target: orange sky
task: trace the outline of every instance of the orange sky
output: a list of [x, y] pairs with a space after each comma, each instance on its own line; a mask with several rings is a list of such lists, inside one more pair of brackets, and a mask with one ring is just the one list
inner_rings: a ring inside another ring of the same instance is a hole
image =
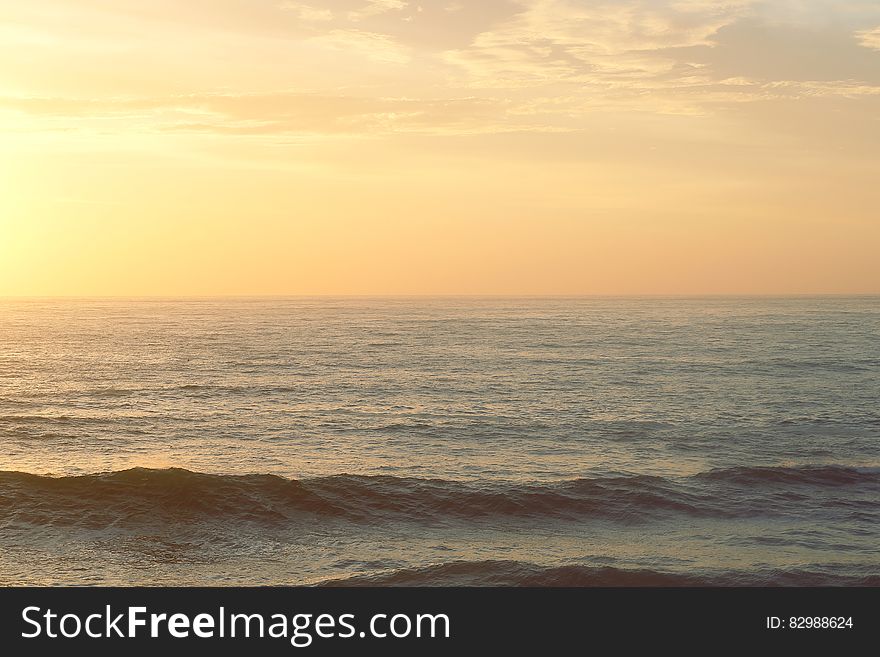
[[725, 1], [453, 0], [209, 0], [32, 0], [0, 6], [0, 295], [880, 293], [880, 4], [858, 0]]

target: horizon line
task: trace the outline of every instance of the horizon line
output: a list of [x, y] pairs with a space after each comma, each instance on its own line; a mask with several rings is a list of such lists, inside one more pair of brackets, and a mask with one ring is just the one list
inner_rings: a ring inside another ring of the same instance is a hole
[[116, 294], [0, 295], [0, 300], [154, 300], [160, 299], [191, 300], [300, 299], [450, 299], [460, 298], [487, 299], [571, 299], [678, 298], [682, 299], [717, 298], [861, 298], [880, 297], [880, 291], [874, 292], [777, 292], [757, 293], [753, 292], [731, 293], [356, 293], [278, 294], [251, 293], [243, 294], [144, 294], [122, 295]]

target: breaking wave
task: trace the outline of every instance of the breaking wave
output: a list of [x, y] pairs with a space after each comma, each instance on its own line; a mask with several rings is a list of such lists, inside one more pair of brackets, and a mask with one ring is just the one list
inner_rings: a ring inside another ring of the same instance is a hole
[[[401, 520], [419, 521], [476, 520], [491, 518], [606, 519], [621, 522], [636, 522], [667, 513], [704, 517], [747, 517], [788, 511], [799, 502], [809, 505], [841, 505], [841, 512], [873, 513], [880, 508], [880, 469], [831, 466], [736, 468], [711, 471], [684, 478], [641, 476], [611, 476], [538, 484], [486, 483], [378, 476], [341, 475], [294, 481], [273, 475], [225, 475], [197, 473], [181, 469], [132, 469], [109, 473], [59, 477], [0, 471], [0, 522], [36, 525], [72, 525], [98, 528], [148, 522], [193, 522], [217, 518], [270, 524], [292, 522], [305, 517], [347, 519], [352, 521]], [[827, 490], [847, 487], [857, 494], [839, 498]]]

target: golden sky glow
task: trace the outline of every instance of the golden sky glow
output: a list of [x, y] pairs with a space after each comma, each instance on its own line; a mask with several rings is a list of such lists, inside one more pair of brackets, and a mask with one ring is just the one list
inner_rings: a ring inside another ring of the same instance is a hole
[[879, 293], [880, 289], [880, 6], [875, 0], [644, 0], [601, 3], [586, 0], [68, 0], [0, 1], [0, 295], [455, 294]]

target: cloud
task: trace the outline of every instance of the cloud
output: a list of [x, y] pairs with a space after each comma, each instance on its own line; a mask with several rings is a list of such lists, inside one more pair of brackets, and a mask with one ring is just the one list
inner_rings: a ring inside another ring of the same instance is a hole
[[880, 26], [871, 29], [858, 31], [856, 35], [860, 44], [865, 47], [871, 49], [880, 50]]
[[813, 97], [837, 97], [853, 99], [869, 96], [880, 96], [880, 86], [865, 84], [849, 80], [829, 81], [780, 81], [763, 84], [762, 89], [792, 91], [798, 98]]
[[369, 17], [403, 10], [407, 8], [409, 3], [405, 0], [368, 0], [364, 6], [358, 10], [350, 11], [348, 14], [349, 19], [356, 22]]
[[[745, 103], [836, 98], [851, 103], [875, 98], [880, 81], [880, 28], [854, 3], [843, 3], [840, 22], [821, 18], [832, 5], [822, 0], [814, 6], [787, 0], [788, 14], [766, 0], [490, 0], [480, 2], [380, 0], [216, 0], [217, 16], [206, 16], [203, 3], [181, 4], [180, 27], [153, 22], [166, 15], [173, 0], [145, 4], [127, 1], [82, 0], [91, 11], [78, 21], [68, 20], [69, 7], [49, 25], [24, 4], [15, 28], [6, 28], [16, 48], [29, 50], [19, 58], [26, 71], [17, 76], [19, 95], [0, 98], [0, 109], [31, 117], [31, 125], [76, 126], [80, 129], [118, 130], [127, 122], [133, 130], [253, 135], [294, 132], [341, 135], [417, 132], [432, 134], [589, 129], [591, 112], [614, 112], [703, 115], [742, 108]], [[93, 60], [104, 51], [86, 56], [69, 45], [81, 26], [94, 30], [88, 41], [101, 44], [137, 42], [138, 47], [106, 61], [119, 66], [87, 88], [80, 83], [101, 68]], [[135, 13], [154, 30], [119, 31], [120, 25], [135, 29]], [[51, 49], [45, 35], [67, 39]], [[186, 21], [196, 21], [205, 28], [195, 32]], [[289, 92], [298, 85], [311, 91]], [[43, 86], [29, 86], [40, 77]], [[63, 58], [54, 51], [77, 55]]]
[[411, 60], [410, 50], [399, 44], [392, 38], [386, 35], [373, 32], [351, 29], [337, 29], [308, 39], [307, 43], [328, 49], [380, 62], [398, 64], [405, 64]]
[[659, 51], [711, 44], [711, 36], [743, 15], [745, 5], [739, 3], [719, 4], [687, 3], [683, 9], [653, 1], [645, 1], [611, 4], [574, 2], [570, 0], [533, 0], [521, 4], [522, 11], [508, 21], [478, 35], [469, 47], [448, 52], [445, 60], [462, 68], [476, 82], [489, 82], [494, 86], [539, 85], [563, 80], [580, 81], [602, 81], [621, 76], [632, 78], [648, 78], [670, 73], [676, 61]]
[[334, 17], [333, 11], [327, 8], [320, 8], [300, 2], [289, 1], [280, 4], [279, 8], [285, 11], [292, 12], [305, 22], [316, 23], [332, 21]]
[[[681, 114], [708, 114], [744, 102], [826, 97], [853, 99], [874, 95], [880, 81], [880, 67], [874, 57], [852, 42], [851, 34], [831, 21], [820, 22], [816, 9], [792, 3], [793, 24], [778, 22], [776, 10], [765, 2], [750, 0], [711, 1], [707, 0], [633, 0], [617, 3], [565, 0], [519, 0], [520, 11], [479, 34], [466, 47], [447, 50], [441, 57], [459, 74], [457, 81], [467, 88], [495, 93], [529, 93], [539, 97], [554, 94], [579, 99], [571, 106]], [[859, 32], [863, 45], [876, 43], [877, 31]]]
[[56, 130], [60, 127], [99, 130], [106, 133], [122, 128], [126, 131], [194, 133], [224, 135], [257, 135], [288, 134], [370, 136], [396, 133], [439, 134], [473, 134], [498, 132], [555, 131], [570, 129], [548, 120], [553, 114], [526, 110], [526, 105], [498, 99], [470, 97], [445, 98], [365, 97], [294, 92], [245, 94], [197, 94], [152, 98], [120, 98], [99, 100], [68, 98], [0, 96], [0, 111], [20, 113], [31, 118], [33, 128]]

